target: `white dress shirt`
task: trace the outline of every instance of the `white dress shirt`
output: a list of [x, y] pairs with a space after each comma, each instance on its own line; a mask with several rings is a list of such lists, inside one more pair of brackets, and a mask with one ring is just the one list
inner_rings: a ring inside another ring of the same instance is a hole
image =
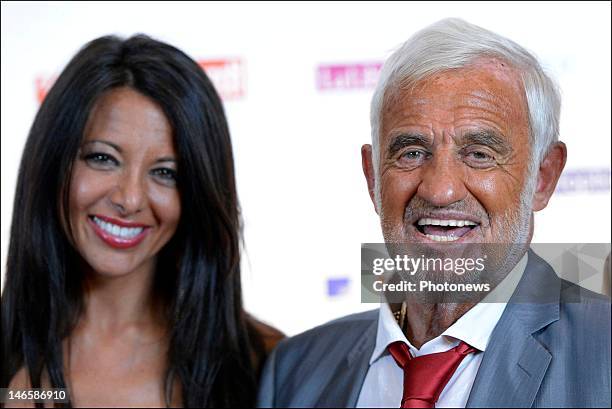
[[[475, 305], [439, 336], [427, 342], [419, 349], [411, 345], [398, 325], [387, 302], [380, 305], [376, 344], [369, 362], [370, 365], [357, 402], [357, 407], [400, 407], [403, 393], [403, 372], [388, 351], [387, 346], [394, 342], [399, 341], [407, 343], [413, 357], [447, 351], [463, 341], [478, 350], [464, 358], [440, 395], [435, 407], [465, 407], [474, 381], [492, 332], [506, 307], [506, 302], [482, 302]], [[499, 299], [499, 293], [512, 294], [525, 269], [527, 262], [527, 252], [509, 274], [489, 295], [493, 299]]]

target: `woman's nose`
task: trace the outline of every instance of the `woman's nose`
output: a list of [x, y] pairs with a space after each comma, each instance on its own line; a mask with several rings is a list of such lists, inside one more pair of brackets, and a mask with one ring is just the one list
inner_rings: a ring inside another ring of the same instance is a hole
[[118, 209], [121, 214], [124, 216], [140, 212], [144, 206], [145, 196], [145, 183], [144, 178], [140, 177], [139, 172], [123, 172], [119, 178], [117, 184], [110, 196], [110, 200], [113, 206]]

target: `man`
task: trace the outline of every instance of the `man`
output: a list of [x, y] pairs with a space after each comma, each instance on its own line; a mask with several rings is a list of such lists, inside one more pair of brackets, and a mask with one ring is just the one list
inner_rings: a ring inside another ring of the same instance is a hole
[[260, 405], [282, 407], [525, 407], [610, 406], [610, 303], [607, 299], [559, 279], [549, 265], [528, 249], [533, 231], [533, 212], [545, 208], [566, 162], [566, 146], [558, 141], [559, 93], [533, 56], [510, 40], [457, 19], [447, 19], [418, 32], [390, 57], [384, 67], [371, 105], [372, 145], [362, 146], [362, 162], [368, 188], [387, 243], [411, 243], [434, 248], [441, 241], [459, 243], [509, 243], [503, 258], [509, 265], [493, 292], [503, 288], [522, 302], [489, 303], [469, 301], [457, 303], [382, 303], [380, 309], [339, 319], [282, 342], [267, 362], [260, 393]]

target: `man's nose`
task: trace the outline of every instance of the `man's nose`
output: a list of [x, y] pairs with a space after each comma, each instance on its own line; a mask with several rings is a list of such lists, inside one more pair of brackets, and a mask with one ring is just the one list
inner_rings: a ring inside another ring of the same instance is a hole
[[466, 198], [467, 194], [467, 189], [464, 182], [464, 174], [462, 166], [458, 163], [451, 150], [444, 150], [433, 155], [430, 161], [422, 167], [422, 179], [417, 191], [417, 195], [434, 206], [440, 207], [444, 207], [460, 201]]
[[125, 171], [119, 177], [116, 186], [110, 196], [111, 203], [120, 212], [122, 216], [125, 216], [139, 212], [143, 208], [145, 199], [145, 180], [140, 175], [138, 171]]

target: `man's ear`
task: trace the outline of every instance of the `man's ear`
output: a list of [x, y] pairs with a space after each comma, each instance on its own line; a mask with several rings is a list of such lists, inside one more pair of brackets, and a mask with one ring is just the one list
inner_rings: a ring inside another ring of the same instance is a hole
[[378, 211], [376, 201], [375, 188], [376, 190], [375, 182], [375, 178], [374, 167], [372, 157], [372, 146], [369, 144], [364, 144], [361, 149], [362, 163], [362, 167], [364, 175], [366, 179], [369, 194], [375, 210], [378, 214]]
[[552, 145], [544, 159], [541, 163], [539, 169], [536, 190], [533, 199], [533, 210], [538, 211], [543, 209], [547, 206], [548, 202], [554, 191], [560, 176], [565, 166], [567, 158], [567, 150], [566, 145], [562, 142], [557, 142]]

